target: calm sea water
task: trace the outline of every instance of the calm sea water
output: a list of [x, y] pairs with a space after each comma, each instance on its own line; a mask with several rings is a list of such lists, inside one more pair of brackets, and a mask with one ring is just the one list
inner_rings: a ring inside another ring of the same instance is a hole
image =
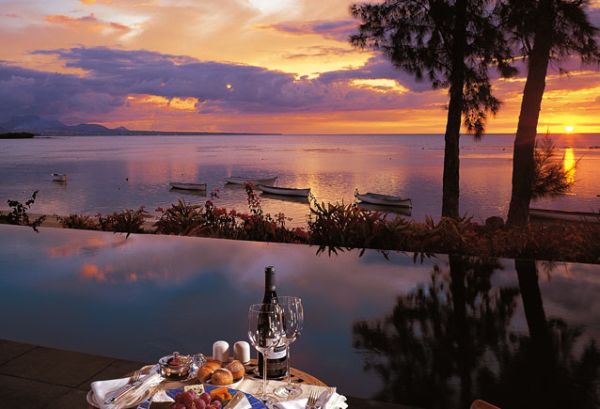
[[213, 341], [222, 338], [232, 343], [247, 338], [247, 307], [263, 298], [264, 266], [271, 263], [277, 267], [278, 294], [301, 296], [305, 307], [304, 333], [292, 347], [292, 364], [339, 388], [340, 393], [429, 408], [462, 409], [477, 396], [505, 408], [595, 408], [600, 402], [600, 267], [596, 265], [449, 258], [437, 256], [415, 264], [411, 256], [392, 252], [388, 259], [370, 249], [361, 258], [358, 251], [316, 255], [315, 247], [155, 235], [124, 235], [105, 232], [41, 228], [39, 235], [26, 227], [0, 226], [0, 333], [0, 338], [150, 362], [172, 351], [210, 353]]
[[[411, 197], [414, 207], [411, 216], [420, 221], [426, 215], [439, 216], [441, 209], [443, 150], [443, 137], [438, 135], [379, 135], [375, 136], [337, 135], [278, 136], [157, 136], [36, 138], [32, 140], [0, 140], [0, 208], [6, 208], [7, 199], [25, 200], [35, 189], [41, 191], [33, 212], [54, 214], [84, 213], [93, 214], [143, 206], [150, 210], [173, 203], [180, 197], [195, 203], [204, 203], [206, 197], [169, 191], [169, 181], [207, 182], [209, 191], [218, 191], [217, 205], [246, 210], [246, 196], [243, 188], [224, 186], [223, 179], [228, 176], [245, 175], [252, 177], [278, 176], [277, 185], [292, 187], [310, 187], [318, 200], [352, 202], [355, 189]], [[472, 137], [463, 137], [461, 144], [461, 212], [481, 221], [492, 215], [506, 215], [510, 195], [512, 136], [488, 135], [480, 142], [475, 142]], [[566, 166], [579, 161], [573, 176], [576, 182], [572, 195], [543, 200], [535, 206], [587, 211], [600, 209], [600, 180], [597, 176], [600, 169], [600, 149], [589, 149], [600, 145], [600, 135], [563, 135], [553, 137]], [[304, 224], [309, 210], [306, 204], [264, 196], [262, 202], [266, 210], [273, 213], [282, 211], [293, 218], [292, 224]], [[68, 174], [68, 183], [64, 185], [52, 182], [50, 174], [54, 172]]]

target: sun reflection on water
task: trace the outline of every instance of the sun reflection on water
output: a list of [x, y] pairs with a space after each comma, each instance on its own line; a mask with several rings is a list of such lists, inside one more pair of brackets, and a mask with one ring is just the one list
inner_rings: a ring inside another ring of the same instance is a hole
[[572, 147], [565, 148], [563, 163], [563, 168], [567, 176], [569, 183], [574, 183], [575, 179], [575, 167], [576, 163], [575, 159], [574, 150]]

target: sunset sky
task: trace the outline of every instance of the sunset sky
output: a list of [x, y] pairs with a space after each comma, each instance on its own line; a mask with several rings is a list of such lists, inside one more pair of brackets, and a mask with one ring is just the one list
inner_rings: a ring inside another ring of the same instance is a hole
[[[349, 44], [348, 37], [359, 24], [349, 16], [349, 7], [354, 1], [339, 0], [0, 0], [0, 123], [18, 115], [31, 114], [60, 120], [68, 124], [99, 123], [110, 127], [123, 126], [133, 129], [156, 130], [305, 133], [440, 133], [444, 131], [447, 94], [445, 90], [432, 91], [428, 82], [417, 83], [408, 75], [397, 71], [377, 53], [357, 50]], [[600, 70], [598, 66], [583, 67], [575, 60], [563, 63], [570, 75], [560, 75], [554, 66], [548, 78], [539, 130], [554, 132], [600, 132]], [[515, 132], [525, 72], [521, 69], [519, 78], [494, 81], [495, 91], [504, 103], [499, 115], [489, 123], [489, 132]], [[593, 22], [600, 26], [600, 0], [593, 0], [589, 13]]]

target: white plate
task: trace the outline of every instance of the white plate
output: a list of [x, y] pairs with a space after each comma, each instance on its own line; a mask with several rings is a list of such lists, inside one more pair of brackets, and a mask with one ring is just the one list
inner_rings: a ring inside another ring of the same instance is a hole
[[237, 389], [237, 388], [244, 379], [244, 376], [237, 381], [231, 384], [221, 385], [213, 384], [213, 383], [209, 381], [204, 383], [206, 385], [212, 386], [215, 387], [226, 387], [230, 389]]

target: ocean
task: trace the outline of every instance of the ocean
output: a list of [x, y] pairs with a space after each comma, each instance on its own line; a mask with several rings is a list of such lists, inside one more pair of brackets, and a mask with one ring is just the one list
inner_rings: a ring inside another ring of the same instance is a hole
[[[0, 140], [0, 209], [9, 209], [5, 201], [12, 199], [23, 201], [35, 190], [39, 190], [38, 199], [30, 212], [63, 215], [74, 213], [96, 214], [143, 206], [151, 213], [180, 199], [196, 204], [210, 200], [229, 209], [248, 210], [244, 188], [224, 185], [224, 177], [231, 176], [264, 177], [277, 176], [277, 186], [309, 188], [318, 201], [352, 203], [355, 190], [397, 195], [413, 199], [412, 219], [423, 220], [426, 214], [438, 219], [441, 210], [444, 141], [441, 135], [198, 135], [194, 136], [85, 136], [39, 137], [28, 140]], [[481, 222], [490, 216], [506, 216], [510, 198], [513, 135], [486, 135], [480, 142], [467, 135], [461, 138], [461, 190], [460, 213]], [[600, 207], [600, 148], [600, 134], [551, 136], [557, 148], [557, 158], [569, 167], [576, 162], [576, 168], [572, 175], [576, 183], [571, 194], [537, 201], [531, 206], [566, 210], [597, 211]], [[290, 218], [289, 225], [304, 225], [310, 213], [308, 203], [263, 196], [261, 202], [265, 211], [273, 214], [282, 212]], [[207, 195], [191, 194], [168, 189], [171, 181], [208, 183]], [[68, 174], [67, 184], [54, 183], [50, 174], [55, 172]], [[211, 199], [211, 191], [218, 195]]]

